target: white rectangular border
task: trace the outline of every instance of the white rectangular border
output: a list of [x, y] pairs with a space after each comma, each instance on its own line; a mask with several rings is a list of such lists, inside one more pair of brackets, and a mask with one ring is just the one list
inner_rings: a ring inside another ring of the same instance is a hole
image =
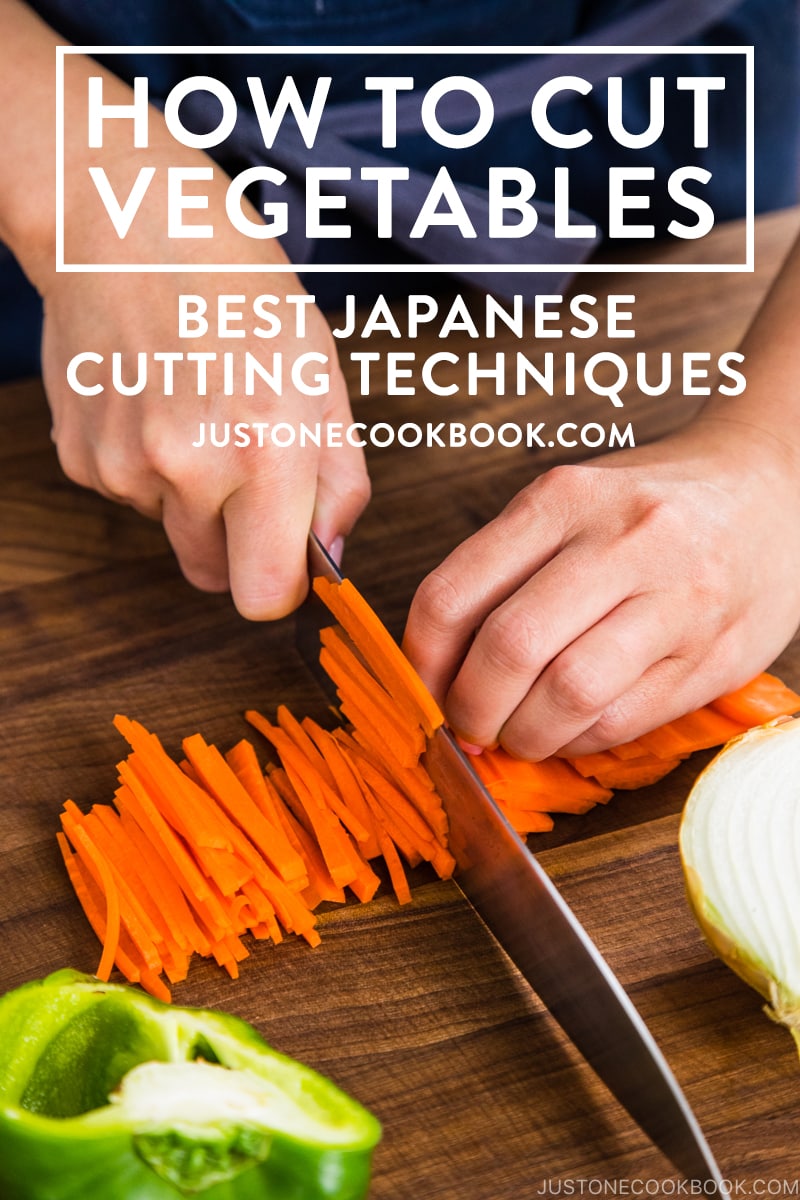
[[[616, 272], [633, 273], [741, 273], [755, 271], [754, 234], [754, 46], [495, 46], [487, 47], [465, 46], [349, 46], [345, 47], [303, 46], [91, 46], [56, 46], [56, 221], [55, 240], [57, 273], [168, 273], [180, 271], [190, 273], [329, 273], [346, 271], [356, 273], [497, 273], [518, 274], [535, 272], [571, 274]], [[746, 67], [746, 125], [745, 168], [746, 172], [745, 261], [740, 263], [694, 263], [618, 264], [596, 263], [486, 265], [467, 263], [429, 264], [321, 264], [317, 265], [271, 264], [196, 264], [190, 267], [183, 264], [102, 264], [68, 263], [64, 260], [64, 72], [66, 55], [163, 54], [227, 55], [346, 54], [523, 54], [527, 52], [541, 55], [613, 53], [662, 56], [672, 54], [744, 54]]]

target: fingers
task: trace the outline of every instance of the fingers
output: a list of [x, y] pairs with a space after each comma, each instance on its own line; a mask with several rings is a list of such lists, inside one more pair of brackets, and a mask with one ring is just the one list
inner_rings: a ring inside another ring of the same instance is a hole
[[[601, 745], [620, 744], [648, 728], [647, 722], [652, 710], [657, 725], [670, 718], [665, 716], [664, 689], [674, 692], [687, 670], [686, 661], [673, 654], [676, 633], [659, 596], [650, 594], [631, 597], [623, 602], [559, 653], [541, 674], [504, 725], [499, 740], [508, 751], [518, 757], [541, 759], [562, 749], [568, 753], [587, 753]], [[638, 724], [634, 733], [630, 728], [631, 720]], [[638, 695], [639, 703], [630, 700]]]
[[501, 515], [463, 543], [422, 582], [411, 604], [402, 648], [436, 698], [443, 703], [449, 685], [468, 650], [477, 629], [558, 552], [568, 534], [571, 521], [569, 509], [560, 490], [563, 472], [556, 468], [517, 495]]
[[164, 496], [162, 518], [164, 528], [182, 572], [188, 581], [201, 590], [212, 592], [223, 592], [229, 589], [228, 563], [224, 523], [216, 505], [199, 506], [175, 490], [169, 489]]
[[[340, 444], [328, 445], [326, 441], [320, 452], [317, 485], [312, 524], [315, 533], [328, 550], [341, 549], [345, 537], [350, 533], [370, 499], [370, 483], [362, 449], [349, 443], [345, 437]], [[337, 373], [333, 380], [325, 417], [328, 426], [334, 424], [346, 429], [352, 423], [352, 415], [343, 378]]]

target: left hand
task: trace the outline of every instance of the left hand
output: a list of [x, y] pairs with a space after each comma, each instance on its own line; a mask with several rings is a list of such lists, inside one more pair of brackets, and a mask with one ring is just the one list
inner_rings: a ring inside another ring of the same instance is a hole
[[791, 638], [800, 621], [800, 472], [795, 452], [772, 433], [719, 416], [705, 417], [660, 443], [549, 471], [523, 490], [496, 519], [460, 546], [422, 583], [410, 608], [404, 650], [441, 703], [454, 732], [477, 747], [499, 743], [516, 756], [537, 760], [556, 752], [583, 754], [621, 744], [747, 682], [770, 663]]

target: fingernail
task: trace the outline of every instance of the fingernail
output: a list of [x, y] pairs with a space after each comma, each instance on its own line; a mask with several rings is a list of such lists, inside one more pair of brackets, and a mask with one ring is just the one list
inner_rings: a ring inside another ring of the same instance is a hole
[[344, 537], [338, 534], [332, 541], [328, 549], [328, 553], [335, 563], [340, 567], [344, 550]]
[[462, 750], [469, 755], [478, 756], [483, 752], [483, 747], [466, 741], [457, 735], [456, 736], [457, 743]]

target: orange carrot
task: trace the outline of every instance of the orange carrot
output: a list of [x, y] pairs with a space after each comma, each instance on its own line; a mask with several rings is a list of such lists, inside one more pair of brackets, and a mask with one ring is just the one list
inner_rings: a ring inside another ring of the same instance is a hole
[[411, 664], [371, 608], [348, 579], [338, 584], [318, 577], [313, 584], [316, 593], [344, 629], [371, 669], [401, 709], [413, 719], [419, 721], [428, 736], [443, 723], [443, 715]]
[[800, 695], [790, 689], [778, 678], [768, 673], [763, 673], [745, 686], [725, 695], [714, 701], [711, 707], [730, 719], [747, 725], [762, 724], [781, 716], [790, 716], [800, 711]]

